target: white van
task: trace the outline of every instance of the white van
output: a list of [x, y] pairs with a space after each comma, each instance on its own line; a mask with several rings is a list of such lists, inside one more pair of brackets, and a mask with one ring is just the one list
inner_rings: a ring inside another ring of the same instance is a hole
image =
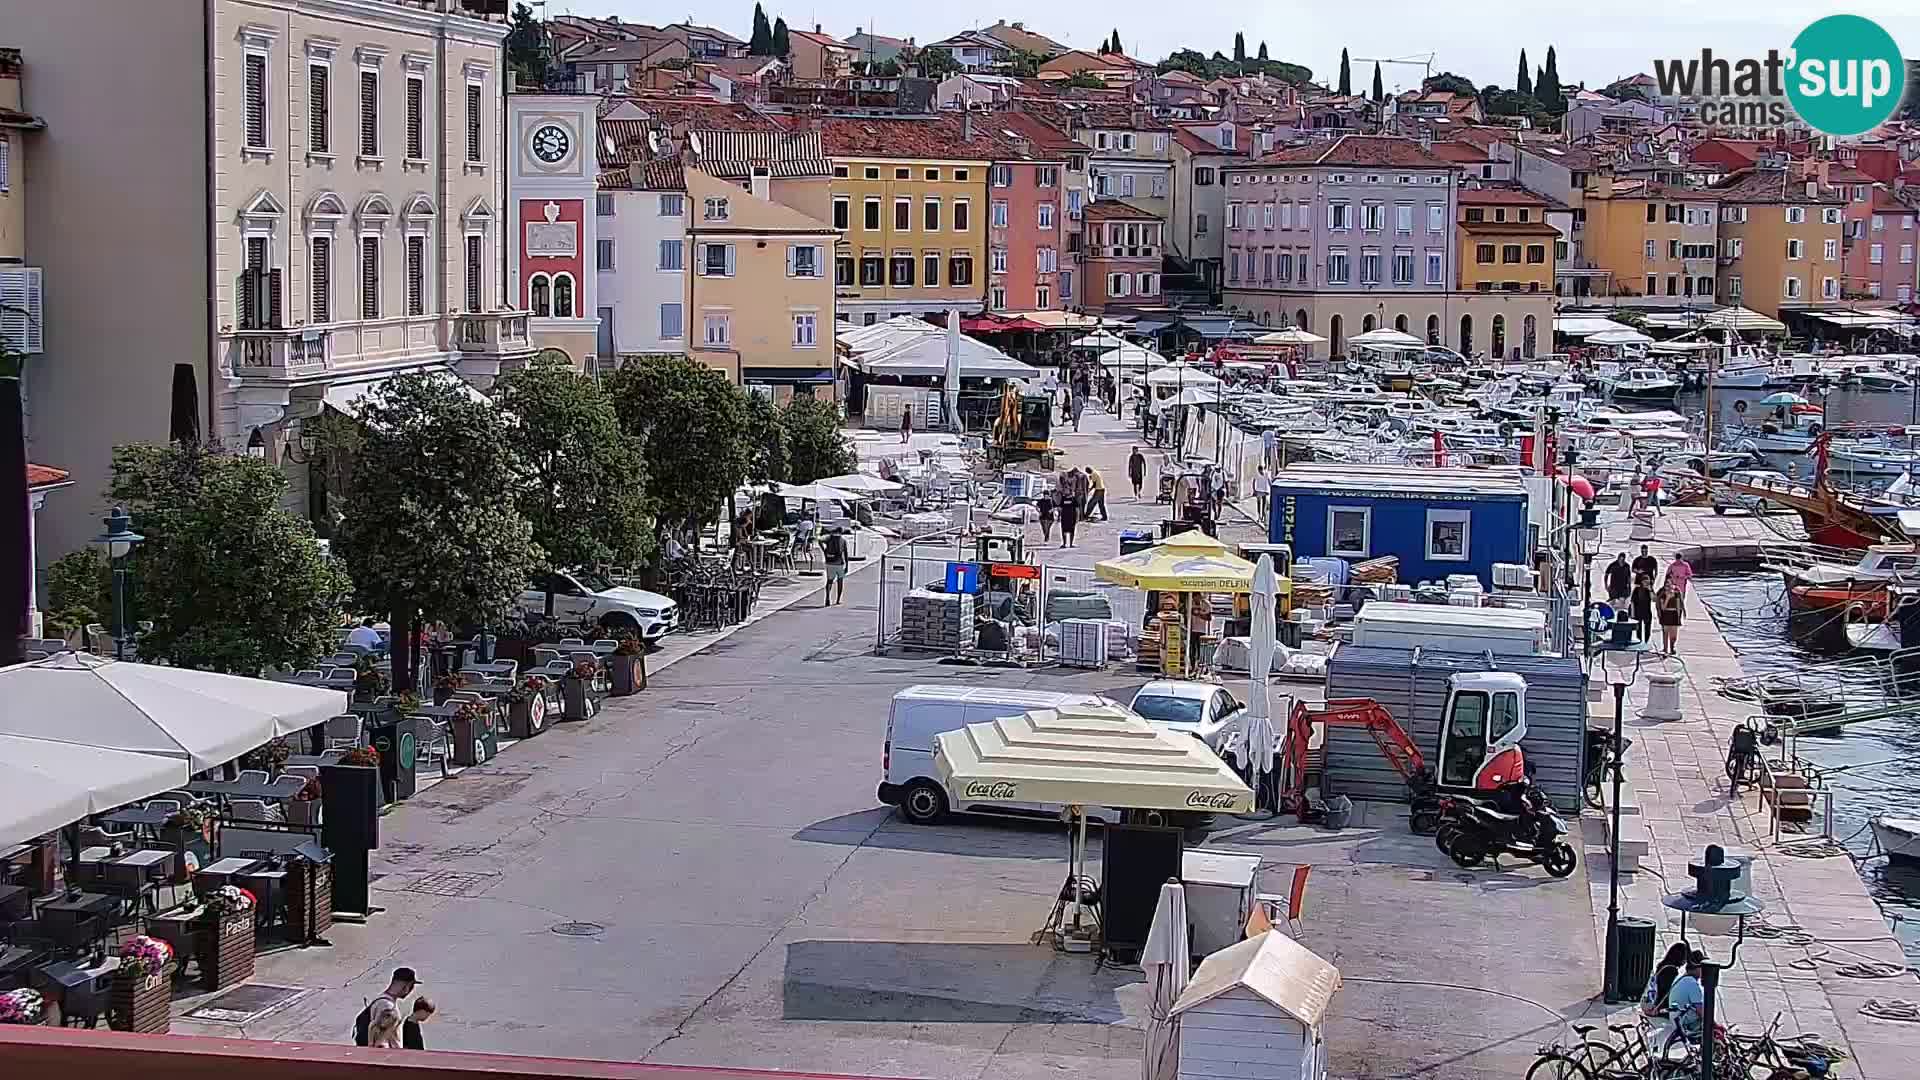
[[1098, 695], [921, 683], [903, 689], [893, 696], [883, 756], [883, 776], [877, 793], [881, 802], [898, 807], [904, 820], [919, 824], [932, 824], [948, 812], [975, 812], [1034, 817], [1057, 817], [1061, 807], [1036, 804], [969, 804], [955, 798], [937, 778], [933, 753], [935, 736], [973, 724], [1020, 715], [1030, 710], [1075, 705], [1113, 705]]

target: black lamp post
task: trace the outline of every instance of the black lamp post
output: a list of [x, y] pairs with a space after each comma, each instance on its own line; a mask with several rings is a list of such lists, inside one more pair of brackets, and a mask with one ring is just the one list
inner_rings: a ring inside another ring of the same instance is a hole
[[1582, 508], [1580, 522], [1575, 532], [1576, 543], [1583, 560], [1582, 603], [1583, 637], [1583, 655], [1591, 657], [1591, 616], [1592, 612], [1591, 589], [1591, 565], [1599, 551], [1601, 539], [1597, 508], [1587, 505]]
[[1603, 975], [1603, 997], [1608, 1003], [1630, 1000], [1632, 996], [1616, 985], [1619, 971], [1619, 865], [1621, 817], [1621, 795], [1623, 783], [1623, 732], [1624, 704], [1627, 691], [1636, 679], [1639, 662], [1644, 653], [1609, 648], [1603, 655], [1603, 666], [1613, 693], [1611, 826], [1609, 832], [1609, 899], [1605, 946], [1605, 963]]
[[137, 544], [144, 540], [143, 536], [131, 530], [131, 519], [123, 508], [115, 507], [103, 521], [105, 531], [93, 540], [107, 549], [112, 567], [112, 595], [114, 610], [115, 660], [125, 660], [125, 644], [128, 633], [126, 602], [126, 572], [125, 558]]
[[1701, 862], [1689, 864], [1689, 873], [1696, 882], [1694, 889], [1665, 896], [1662, 901], [1664, 907], [1681, 912], [1681, 940], [1686, 941], [1686, 925], [1688, 914], [1737, 917], [1737, 936], [1726, 963], [1703, 961], [1701, 979], [1703, 998], [1700, 1020], [1701, 1044], [1701, 1079], [1710, 1080], [1714, 1074], [1714, 1045], [1715, 1002], [1720, 973], [1737, 962], [1738, 950], [1744, 939], [1746, 917], [1764, 912], [1764, 904], [1734, 887], [1740, 872], [1738, 866], [1726, 862], [1723, 849], [1717, 845], [1708, 845]]

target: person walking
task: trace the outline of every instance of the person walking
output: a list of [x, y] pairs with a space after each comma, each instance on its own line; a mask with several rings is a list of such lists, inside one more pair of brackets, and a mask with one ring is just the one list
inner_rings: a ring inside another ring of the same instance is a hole
[[826, 582], [823, 606], [835, 604], [835, 586], [838, 585], [840, 602], [844, 602], [844, 592], [849, 560], [846, 540], [838, 526], [831, 527], [822, 543], [822, 553], [825, 564]]
[[1146, 460], [1140, 447], [1135, 445], [1130, 455], [1127, 466], [1128, 474], [1137, 502], [1142, 498], [1146, 472]]
[[1637, 575], [1630, 599], [1630, 606], [1633, 619], [1638, 626], [1639, 639], [1642, 643], [1650, 644], [1654, 600], [1651, 577], [1647, 575]]
[[403, 1022], [401, 1040], [403, 1049], [416, 1050], [425, 1050], [421, 1026], [434, 1015], [435, 1007], [428, 999], [421, 997], [415, 1000], [409, 1018]]
[[399, 967], [394, 970], [387, 987], [366, 1006], [356, 1018], [354, 1026], [355, 1044], [359, 1046], [390, 1048], [401, 1048], [400, 1040], [402, 1021], [400, 1003], [414, 992], [419, 982], [415, 971], [409, 967]]
[[1050, 542], [1053, 525], [1055, 518], [1055, 503], [1051, 493], [1042, 493], [1035, 502], [1044, 543]]
[[900, 426], [901, 444], [905, 445], [911, 442], [913, 425], [913, 411], [911, 405], [903, 408]]
[[1615, 559], [1606, 566], [1604, 573], [1608, 603], [1617, 608], [1631, 596], [1633, 577], [1633, 573], [1625, 551], [1617, 553]]
[[1074, 547], [1075, 532], [1081, 513], [1077, 481], [1074, 493], [1069, 495], [1063, 495], [1059, 508], [1059, 516], [1063, 547]]
[[1656, 602], [1659, 622], [1663, 635], [1663, 651], [1670, 656], [1676, 652], [1677, 636], [1684, 617], [1684, 593], [1670, 581], [1659, 592]]
[[1269, 503], [1271, 479], [1263, 462], [1257, 466], [1253, 481], [1253, 491], [1256, 502], [1257, 515], [1261, 526], [1266, 526], [1269, 520]]
[[1640, 554], [1632, 562], [1632, 572], [1636, 580], [1643, 576], [1651, 582], [1656, 579], [1659, 567], [1657, 558], [1651, 555], [1648, 545], [1643, 544], [1640, 549]]
[[1097, 470], [1089, 466], [1087, 472], [1088, 485], [1089, 491], [1086, 504], [1086, 519], [1091, 520], [1095, 510], [1099, 512], [1102, 522], [1110, 520], [1105, 501], [1106, 495], [1103, 478]]
[[1690, 563], [1684, 559], [1676, 557], [1668, 566], [1666, 581], [1677, 589], [1684, 599], [1694, 571]]

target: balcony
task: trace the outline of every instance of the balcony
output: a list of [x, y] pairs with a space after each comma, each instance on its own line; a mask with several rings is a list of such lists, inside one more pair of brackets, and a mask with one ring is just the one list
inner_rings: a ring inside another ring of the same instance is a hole
[[460, 353], [504, 359], [520, 357], [530, 353], [533, 349], [529, 332], [529, 316], [528, 312], [505, 311], [486, 313], [471, 313], [454, 316], [453, 348]]
[[242, 330], [228, 334], [227, 347], [229, 365], [236, 377], [281, 381], [302, 379], [325, 373], [329, 368], [329, 331], [318, 327], [299, 327], [287, 329]]

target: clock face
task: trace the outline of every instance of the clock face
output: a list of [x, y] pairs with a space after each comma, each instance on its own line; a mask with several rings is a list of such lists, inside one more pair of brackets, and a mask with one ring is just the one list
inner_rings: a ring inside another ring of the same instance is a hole
[[532, 136], [531, 147], [536, 158], [548, 164], [554, 164], [561, 161], [567, 156], [570, 146], [570, 138], [566, 130], [558, 125], [548, 124], [536, 129]]

